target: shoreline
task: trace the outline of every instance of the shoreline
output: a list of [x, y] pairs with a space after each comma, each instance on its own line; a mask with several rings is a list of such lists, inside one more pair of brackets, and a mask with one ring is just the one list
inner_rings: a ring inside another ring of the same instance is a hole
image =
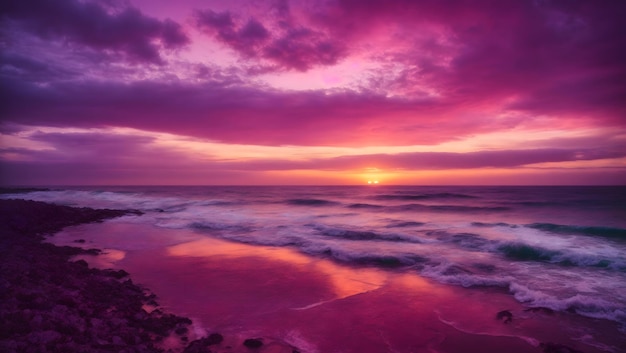
[[[82, 208], [63, 206], [34, 201], [1, 199], [0, 204], [0, 329], [0, 350], [10, 352], [139, 352], [177, 352], [194, 353], [209, 352], [209, 346], [219, 346], [224, 339], [219, 333], [213, 333], [205, 337], [196, 337], [192, 329], [192, 321], [188, 318], [165, 312], [156, 301], [156, 295], [148, 289], [134, 283], [126, 271], [90, 267], [85, 260], [72, 261], [72, 257], [81, 254], [96, 255], [100, 253], [100, 249], [86, 249], [70, 246], [57, 246], [44, 241], [44, 236], [56, 233], [66, 227], [88, 223], [94, 223], [130, 214], [142, 214], [138, 211]], [[254, 339], [243, 341], [248, 346], [260, 347], [263, 342]], [[298, 352], [294, 348], [288, 352]]]
[[76, 352], [80, 351], [107, 352], [114, 350], [125, 350], [129, 352], [163, 352], [159, 346], [174, 332], [182, 346], [192, 320], [155, 309], [148, 313], [144, 308], [151, 307], [158, 308], [154, 294], [133, 283], [125, 270], [100, 269], [89, 267], [84, 260], [72, 261], [70, 257], [81, 254], [98, 254], [101, 250], [65, 246], [59, 247], [43, 241], [46, 234], [53, 234], [68, 226], [96, 222], [129, 214], [139, 214], [135, 211], [99, 210], [53, 205], [40, 202], [17, 200], [0, 200], [2, 235], [0, 253], [2, 260], [1, 272], [0, 348], [7, 351], [24, 352], [40, 352], [53, 351]]
[[[460, 293], [457, 287], [429, 284], [410, 275], [384, 273], [388, 283], [377, 290], [357, 290], [356, 294], [332, 299], [336, 294], [323, 291], [347, 285], [345, 280], [372, 271], [341, 266], [325, 260], [297, 258], [287, 249], [251, 246], [247, 255], [241, 252], [246, 245], [205, 238], [168, 247], [168, 256], [145, 257], [135, 254], [113, 269], [91, 268], [84, 259], [75, 261], [77, 255], [97, 256], [101, 250], [88, 248], [78, 228], [73, 243], [84, 248], [46, 243], [43, 235], [56, 233], [67, 226], [98, 222], [115, 217], [139, 213], [135, 211], [77, 208], [23, 200], [0, 200], [0, 265], [0, 349], [12, 352], [80, 351], [173, 352], [195, 353], [250, 352], [268, 353], [323, 352], [292, 339], [285, 342], [283, 335], [266, 329], [270, 327], [284, 330], [297, 327], [317, 346], [328, 349], [340, 340], [358, 339], [363, 342], [345, 346], [365, 348], [381, 340], [375, 337], [362, 337], [339, 331], [351, 320], [347, 313], [361, 318], [364, 329], [378, 327], [387, 329], [388, 339], [408, 349], [419, 341], [412, 338], [418, 332], [425, 337], [432, 335], [434, 342], [420, 342], [442, 353], [464, 352], [468, 345], [481, 349], [495, 348], [518, 352], [597, 352], [606, 350], [585, 348], [562, 335], [567, 332], [546, 327], [543, 321], [559, 324], [579, 319], [568, 314], [527, 311], [508, 294], [486, 295], [481, 289]], [[237, 325], [219, 322], [233, 313], [222, 312], [219, 303], [227, 297], [234, 304], [255, 304], [236, 318]], [[264, 304], [277, 305], [276, 298], [295, 301], [289, 310], [277, 308], [279, 316], [254, 313]], [[201, 322], [223, 334], [197, 329], [189, 318], [170, 314], [174, 312], [195, 318], [201, 307], [204, 302], [206, 314]], [[180, 303], [181, 288], [189, 296], [188, 288], [205, 283], [197, 302]], [[526, 339], [517, 333], [541, 331], [543, 326], [558, 336], [542, 335], [540, 340]], [[506, 323], [507, 314], [495, 311], [493, 303], [485, 298], [505, 298], [497, 310], [511, 309], [514, 324]], [[243, 293], [254, 293], [254, 302], [247, 296], [235, 297], [231, 287], [235, 278], [244, 278], [237, 283]], [[144, 287], [133, 283], [125, 269], [131, 271], [132, 277], [160, 295], [161, 308], [155, 301], [156, 296]], [[86, 227], [103, 230], [102, 237], [111, 236], [112, 223]], [[311, 307], [314, 292], [331, 300]], [[489, 327], [498, 326], [499, 336], [476, 329], [483, 324]], [[201, 274], [188, 272], [189, 261], [194, 261]], [[448, 301], [432, 292], [443, 289], [452, 299]], [[123, 227], [118, 236], [135, 233]], [[442, 311], [430, 309], [442, 304], [449, 306]], [[153, 255], [161, 250], [150, 250], [144, 255]], [[272, 281], [272, 287], [264, 287], [265, 281]], [[481, 310], [471, 306], [486, 303]], [[387, 298], [396, 298], [397, 303], [390, 303]], [[551, 339], [566, 344], [550, 343]], [[337, 324], [337, 330], [327, 330]], [[361, 280], [350, 283], [369, 283]], [[92, 233], [85, 229], [87, 238]]]

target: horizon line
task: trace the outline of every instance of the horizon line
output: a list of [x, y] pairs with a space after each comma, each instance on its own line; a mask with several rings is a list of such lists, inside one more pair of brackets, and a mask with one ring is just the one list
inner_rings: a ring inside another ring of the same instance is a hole
[[626, 184], [379, 184], [369, 184], [366, 183], [362, 184], [57, 184], [9, 185], [0, 185], [0, 189], [9, 189], [14, 188], [18, 189], [41, 188], [82, 187], [353, 187], [358, 186], [374, 188], [379, 187], [400, 187], [404, 186], [419, 187], [584, 187], [624, 187]]

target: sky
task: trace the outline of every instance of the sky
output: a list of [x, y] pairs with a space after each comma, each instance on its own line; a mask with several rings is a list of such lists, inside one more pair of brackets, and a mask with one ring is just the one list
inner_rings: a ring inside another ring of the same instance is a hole
[[626, 184], [626, 2], [581, 0], [229, 0], [4, 0], [0, 6], [0, 183], [7, 185], [173, 185], [353, 184], [476, 185]]

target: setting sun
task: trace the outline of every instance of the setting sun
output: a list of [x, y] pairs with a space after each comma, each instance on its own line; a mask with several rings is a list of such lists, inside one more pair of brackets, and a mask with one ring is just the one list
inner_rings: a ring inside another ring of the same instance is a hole
[[[0, 306], [0, 351], [103, 351], [360, 352], [601, 352], [626, 347], [626, 134], [626, 48], [621, 39], [626, 31], [626, 1], [294, 0], [6, 0], [0, 6], [0, 87], [2, 91], [0, 122], [0, 279], [9, 296]], [[45, 240], [39, 233], [59, 234]]]

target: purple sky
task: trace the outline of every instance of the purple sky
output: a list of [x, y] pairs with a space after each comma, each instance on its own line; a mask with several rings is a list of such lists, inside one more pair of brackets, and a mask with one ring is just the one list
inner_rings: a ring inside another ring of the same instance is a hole
[[0, 92], [0, 183], [14, 184], [361, 184], [373, 179], [389, 184], [625, 184], [626, 180], [626, 3], [621, 1], [531, 0], [333, 0], [329, 1], [99, 0], [7, 0], [0, 3]]

